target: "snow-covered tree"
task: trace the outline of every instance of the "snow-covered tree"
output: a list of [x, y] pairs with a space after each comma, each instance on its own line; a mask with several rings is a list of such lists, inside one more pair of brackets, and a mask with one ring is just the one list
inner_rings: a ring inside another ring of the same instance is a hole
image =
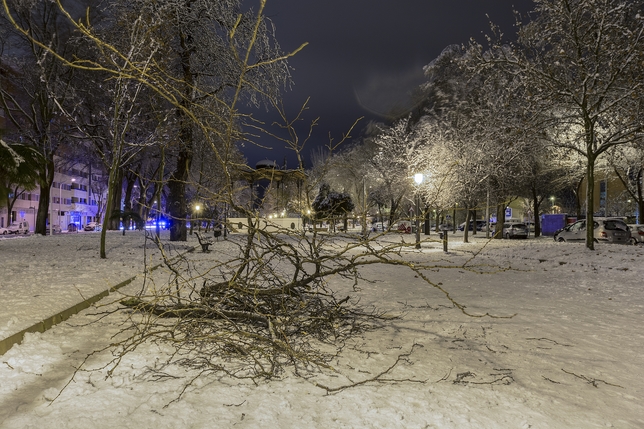
[[427, 143], [422, 132], [422, 128], [414, 127], [409, 117], [397, 121], [391, 126], [380, 126], [376, 134], [372, 137], [373, 153], [369, 163], [376, 177], [380, 196], [388, 199], [389, 217], [390, 226], [401, 215], [400, 210], [405, 198], [411, 198], [414, 191], [414, 174], [421, 172], [423, 155]]
[[641, 140], [631, 145], [626, 145], [614, 148], [609, 155], [609, 158], [612, 171], [618, 178], [626, 190], [628, 200], [631, 200], [633, 207], [637, 207], [637, 211], [641, 220], [644, 213], [644, 145]]
[[[454, 46], [445, 49], [438, 58], [425, 67], [427, 82], [421, 87], [427, 98], [423, 114], [426, 121], [418, 123], [417, 127], [427, 128], [425, 140], [438, 136], [432, 144], [425, 161], [433, 181], [441, 184], [438, 200], [443, 208], [464, 208], [466, 223], [472, 211], [481, 207], [483, 202], [491, 198], [495, 206], [504, 208], [509, 199], [515, 198], [520, 191], [525, 178], [522, 171], [529, 166], [529, 155], [535, 151], [539, 140], [528, 123], [530, 119], [520, 104], [517, 96], [523, 89], [520, 81], [510, 74], [480, 67], [480, 61], [476, 54]], [[466, 241], [468, 232], [467, 227], [463, 235]]]
[[[586, 219], [591, 224], [593, 215], [595, 168], [598, 158], [612, 147], [629, 143], [642, 131], [641, 104], [644, 45], [644, 17], [640, 12], [641, 2], [622, 0], [535, 0], [536, 6], [530, 22], [519, 24], [519, 40], [512, 50], [498, 46], [489, 51], [494, 55], [487, 63], [504, 67], [506, 71], [520, 77], [525, 87], [524, 102], [527, 108], [543, 116], [542, 128], [552, 144], [580, 153], [585, 158], [586, 180]], [[586, 238], [586, 248], [594, 249], [593, 230], [589, 227]]]

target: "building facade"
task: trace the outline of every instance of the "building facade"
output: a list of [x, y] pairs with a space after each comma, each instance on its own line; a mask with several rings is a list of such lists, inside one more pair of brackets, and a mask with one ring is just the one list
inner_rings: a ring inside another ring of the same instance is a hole
[[[61, 230], [80, 229], [88, 223], [99, 219], [99, 206], [94, 195], [90, 190], [92, 180], [97, 181], [99, 177], [90, 175], [87, 167], [74, 166], [70, 168], [56, 167], [53, 184], [50, 190], [50, 202], [48, 210], [48, 229], [50, 221], [54, 226], [59, 226]], [[20, 192], [9, 214], [6, 206], [0, 208], [0, 227], [6, 226], [13, 222], [25, 220], [29, 223], [30, 231], [34, 232], [40, 194], [40, 187], [34, 190]]]

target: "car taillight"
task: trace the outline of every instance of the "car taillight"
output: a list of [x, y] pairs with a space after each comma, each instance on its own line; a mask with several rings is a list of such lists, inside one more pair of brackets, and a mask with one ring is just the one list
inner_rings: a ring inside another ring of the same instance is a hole
[[607, 236], [606, 232], [601, 232], [600, 235], [601, 238], [607, 238]]
[[639, 236], [640, 235], [643, 235], [644, 237], [644, 231], [642, 230], [638, 231]]

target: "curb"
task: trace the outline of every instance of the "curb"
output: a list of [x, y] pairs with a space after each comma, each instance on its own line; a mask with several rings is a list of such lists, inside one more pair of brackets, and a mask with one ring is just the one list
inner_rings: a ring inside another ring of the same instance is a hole
[[[66, 320], [70, 317], [89, 307], [93, 304], [108, 296], [112, 292], [116, 291], [133, 282], [140, 274], [136, 275], [117, 284], [75, 305], [56, 314], [38, 322], [7, 338], [0, 340], [0, 356], [4, 355], [12, 346], [19, 343], [23, 340], [26, 333], [41, 333]], [[185, 253], [176, 256], [172, 259], [183, 256], [186, 253], [194, 252], [195, 247], [187, 249]], [[156, 270], [164, 264], [160, 263], [150, 268], [149, 272]]]

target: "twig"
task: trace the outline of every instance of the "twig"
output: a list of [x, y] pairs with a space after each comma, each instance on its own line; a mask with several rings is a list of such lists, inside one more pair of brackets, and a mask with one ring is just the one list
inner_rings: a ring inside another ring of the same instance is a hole
[[542, 375], [542, 378], [552, 383], [556, 384], [560, 384], [562, 383], [553, 380]]
[[428, 380], [399, 379], [383, 379], [382, 377], [392, 371], [401, 361], [405, 361], [413, 352], [416, 346], [423, 347], [421, 344], [414, 343], [409, 352], [399, 355], [394, 363], [389, 367], [375, 376], [371, 378], [350, 384], [337, 387], [329, 387], [318, 383], [314, 383], [316, 387], [326, 390], [327, 394], [334, 393], [350, 388], [356, 387], [371, 382], [401, 382], [426, 383]]
[[450, 368], [449, 372], [440, 379], [435, 382], [437, 383], [443, 381], [444, 381], [448, 380], [453, 368]]
[[506, 385], [514, 382], [514, 378], [509, 374], [489, 374], [495, 376], [500, 376], [502, 377], [489, 381], [482, 382], [468, 381], [465, 380], [466, 377], [476, 377], [476, 374], [469, 371], [457, 374], [457, 376], [453, 383], [456, 384], [492, 385], [501, 382]]
[[571, 347], [573, 346], [568, 344], [564, 344], [557, 342], [557, 341], [546, 338], [527, 338], [527, 340], [546, 341], [548, 341], [554, 343], [554, 344], [566, 347]]
[[598, 388], [598, 383], [603, 383], [614, 387], [625, 388], [622, 386], [610, 383], [600, 379], [590, 378], [587, 377], [583, 375], [579, 375], [569, 371], [562, 369], [562, 371], [568, 374], [572, 375], [585, 381], [589, 384], [591, 384], [596, 388]]

